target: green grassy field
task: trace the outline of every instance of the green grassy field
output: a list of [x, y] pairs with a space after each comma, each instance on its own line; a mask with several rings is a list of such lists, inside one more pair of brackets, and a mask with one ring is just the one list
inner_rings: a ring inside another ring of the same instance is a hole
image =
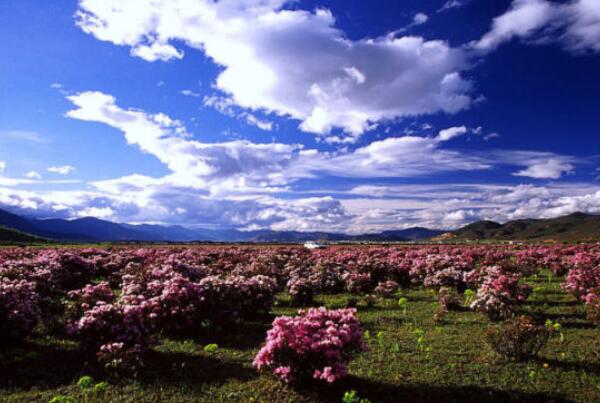
[[[561, 322], [564, 341], [555, 335], [535, 359], [524, 362], [509, 362], [494, 353], [485, 342], [484, 332], [491, 324], [483, 315], [471, 312], [449, 312], [441, 322], [434, 323], [432, 316], [438, 305], [436, 296], [429, 290], [406, 290], [403, 295], [408, 299], [406, 314], [395, 299], [381, 301], [372, 307], [367, 307], [363, 298], [357, 297], [359, 317], [368, 333], [371, 351], [360, 355], [351, 363], [349, 376], [332, 387], [307, 385], [304, 389], [290, 389], [269, 375], [257, 373], [251, 366], [252, 359], [260, 347], [273, 316], [296, 312], [285, 295], [279, 297], [271, 316], [197, 339], [167, 340], [153, 350], [137, 379], [105, 379], [90, 366], [72, 343], [48, 337], [27, 341], [22, 345], [4, 349], [0, 354], [0, 400], [8, 402], [48, 401], [57, 396], [68, 396], [77, 402], [138, 401], [199, 402], [303, 402], [324, 401], [341, 402], [344, 391], [355, 390], [359, 396], [374, 402], [440, 402], [565, 401], [600, 402], [600, 357], [599, 330], [586, 322], [583, 305], [560, 289], [561, 279], [541, 276], [526, 281], [536, 289], [523, 309], [525, 313]], [[345, 307], [352, 295], [319, 296], [315, 304], [330, 307]], [[93, 376], [95, 383], [108, 382], [106, 388], [86, 389], [77, 385], [78, 378], [85, 375]], [[418, 346], [415, 329], [424, 330], [425, 342]], [[216, 342], [220, 348], [213, 352], [204, 351], [203, 346]]]

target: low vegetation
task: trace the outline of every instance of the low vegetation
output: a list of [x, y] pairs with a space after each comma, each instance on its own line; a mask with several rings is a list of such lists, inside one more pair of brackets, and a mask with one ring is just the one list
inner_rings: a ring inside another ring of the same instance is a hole
[[[398, 402], [452, 401], [461, 402], [504, 401], [600, 401], [600, 339], [597, 326], [586, 318], [590, 307], [597, 302], [599, 250], [597, 246], [539, 247], [487, 247], [339, 248], [310, 252], [297, 248], [268, 248], [40, 249], [0, 250], [1, 306], [17, 308], [0, 310], [0, 326], [18, 333], [4, 333], [0, 361], [0, 401], [106, 402], [169, 401]], [[312, 299], [296, 299], [292, 291], [301, 278], [306, 280], [303, 287], [312, 289]], [[501, 315], [489, 314], [499, 305]]]

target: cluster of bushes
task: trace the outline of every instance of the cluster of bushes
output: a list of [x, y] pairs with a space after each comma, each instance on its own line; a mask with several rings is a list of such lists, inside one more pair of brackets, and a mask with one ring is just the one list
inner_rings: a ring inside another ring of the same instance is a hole
[[[316, 294], [347, 292], [367, 296], [370, 302], [374, 297], [391, 298], [403, 287], [424, 287], [437, 290], [443, 311], [466, 305], [485, 314], [493, 321], [511, 319], [518, 311], [518, 306], [526, 300], [531, 290], [521, 279], [526, 275], [536, 274], [541, 267], [550, 268], [555, 274], [567, 274], [563, 287], [586, 304], [590, 318], [600, 323], [600, 247], [579, 245], [570, 247], [446, 246], [392, 248], [332, 248], [310, 252], [301, 248], [208, 247], [202, 248], [42, 249], [5, 249], [0, 252], [0, 333], [4, 339], [19, 339], [33, 335], [40, 325], [59, 331], [79, 341], [83, 350], [95, 355], [106, 368], [130, 370], [141, 365], [144, 353], [164, 334], [179, 334], [198, 331], [199, 323], [240, 322], [258, 313], [269, 312], [277, 292], [287, 291], [296, 305], [311, 305]], [[358, 322], [353, 311], [308, 310], [293, 318], [278, 318], [268, 337], [267, 344], [255, 362], [258, 367], [272, 369], [282, 379], [291, 380], [308, 375], [330, 382], [342, 376], [347, 362], [353, 354], [363, 349]], [[321, 347], [306, 346], [305, 329], [316, 329], [314, 336]], [[518, 321], [513, 327], [523, 330], [536, 328]]]

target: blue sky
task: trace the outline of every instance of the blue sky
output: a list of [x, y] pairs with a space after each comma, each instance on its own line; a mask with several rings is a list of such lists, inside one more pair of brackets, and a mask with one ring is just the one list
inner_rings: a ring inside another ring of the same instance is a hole
[[549, 217], [577, 211], [600, 213], [600, 144], [598, 112], [600, 108], [600, 2], [594, 0], [549, 1], [545, 0], [484, 1], [470, 0], [349, 2], [345, 1], [226, 0], [105, 0], [57, 1], [24, 0], [0, 3], [0, 61], [0, 207], [38, 217], [98, 217], [120, 222], [147, 222], [216, 228], [322, 230], [358, 233], [422, 225], [449, 229], [479, 219], [505, 220], [529, 217]]

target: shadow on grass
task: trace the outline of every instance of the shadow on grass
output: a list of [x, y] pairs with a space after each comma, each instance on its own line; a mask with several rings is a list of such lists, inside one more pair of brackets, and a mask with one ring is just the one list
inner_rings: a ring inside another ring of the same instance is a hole
[[584, 371], [596, 374], [600, 374], [600, 363], [588, 362], [567, 362], [549, 358], [538, 358], [540, 357], [534, 359], [541, 363], [546, 363], [553, 367], [560, 368], [565, 370], [569, 370]]
[[[33, 344], [24, 344], [18, 347], [23, 353], [18, 353], [11, 359], [6, 359], [0, 362], [0, 388], [5, 390], [34, 388], [42, 390], [72, 384], [84, 375], [90, 375], [97, 379], [106, 379], [106, 375], [96, 364], [92, 357], [87, 356], [77, 349], [59, 349]], [[256, 372], [241, 362], [220, 359], [218, 355], [210, 357], [180, 353], [150, 351], [145, 358], [145, 366], [139, 373], [137, 380], [144, 383], [153, 383], [172, 384], [180, 386], [186, 386], [192, 389], [201, 387], [203, 383], [219, 384], [233, 378], [244, 381], [252, 379], [257, 376]], [[131, 378], [123, 378], [127, 383]]]
[[360, 313], [379, 312], [383, 313], [387, 312], [389, 313], [393, 312], [398, 311], [399, 307], [395, 304], [391, 304], [388, 306], [381, 304], [374, 305], [368, 306], [363, 304], [363, 305], [359, 304], [357, 307], [358, 312]]
[[564, 301], [544, 300], [527, 300], [524, 305], [535, 306], [541, 306], [543, 307], [547, 305], [549, 307], [565, 307], [576, 306], [580, 304], [580, 302], [576, 301]]
[[562, 321], [564, 322], [560, 322], [563, 328], [570, 329], [596, 329], [594, 328], [598, 327], [591, 323], [587, 322], [586, 322]]
[[548, 319], [561, 324], [563, 328], [570, 329], [593, 329], [597, 327], [595, 325], [587, 321], [585, 315], [581, 313], [568, 313], [554, 314], [539, 312], [529, 312], [529, 314], [535, 318], [541, 323]]
[[536, 319], [540, 323], [544, 323], [548, 318], [554, 322], [559, 322], [563, 327], [568, 328], [581, 329], [594, 328], [594, 325], [586, 321], [586, 316], [582, 313], [548, 313], [537, 310], [530, 311], [526, 310], [522, 313], [528, 315], [529, 315]]
[[180, 353], [151, 351], [146, 358], [145, 368], [140, 373], [138, 381], [143, 383], [152, 384], [158, 383], [186, 387], [193, 390], [202, 388], [203, 384], [221, 384], [231, 379], [236, 379], [242, 381], [248, 381], [258, 376], [256, 371], [240, 362], [222, 359], [217, 355], [210, 357]]
[[84, 374], [93, 374], [94, 371], [80, 351], [73, 349], [59, 348], [32, 343], [24, 343], [18, 347], [25, 353], [11, 356], [0, 364], [0, 386], [7, 389], [35, 387], [42, 389], [69, 384], [75, 381]]
[[476, 386], [434, 385], [425, 384], [395, 385], [373, 381], [367, 379], [350, 376], [329, 388], [323, 386], [300, 389], [298, 392], [319, 401], [332, 402], [340, 402], [345, 391], [356, 390], [359, 397], [368, 399], [373, 402], [394, 403], [410, 402], [414, 403], [455, 402], [459, 403], [506, 402], [518, 401], [523, 402], [572, 402], [563, 396], [540, 393], [528, 393], [513, 391], [504, 391]]
[[438, 298], [435, 296], [409, 296], [408, 299], [408, 304], [410, 304], [412, 302], [438, 302]]
[[175, 334], [167, 334], [168, 339], [180, 341], [192, 340], [198, 344], [203, 345], [214, 343], [218, 344], [219, 346], [243, 351], [256, 349], [265, 341], [267, 332], [271, 327], [272, 322], [275, 317], [274, 315], [264, 315], [251, 320], [236, 324], [231, 324], [223, 325], [207, 330], [200, 330], [197, 332], [182, 332]]

